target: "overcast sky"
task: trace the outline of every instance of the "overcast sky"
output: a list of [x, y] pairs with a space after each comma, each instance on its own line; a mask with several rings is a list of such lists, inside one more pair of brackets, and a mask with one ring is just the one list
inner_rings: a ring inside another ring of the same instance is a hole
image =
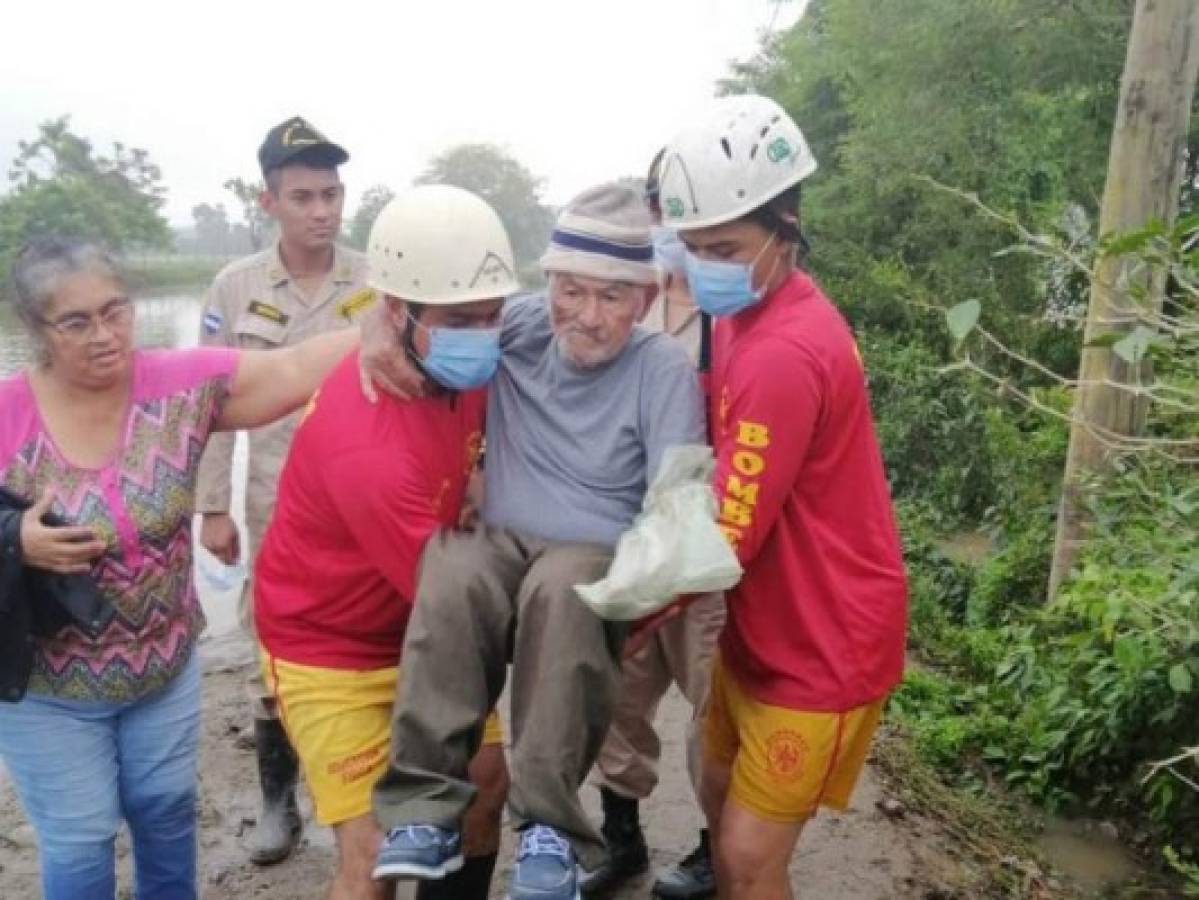
[[255, 151], [268, 127], [298, 112], [351, 152], [343, 172], [351, 215], [362, 190], [377, 182], [402, 187], [420, 173], [431, 156], [458, 142], [483, 141], [499, 144], [546, 181], [545, 200], [558, 204], [598, 180], [643, 173], [651, 156], [687, 115], [711, 97], [730, 60], [752, 57], [765, 30], [790, 27], [807, 1], [791, 0], [781, 7], [767, 0], [530, 0], [373, 2], [350, 0], [328, 3], [209, 0], [184, 4], [127, 0], [64, 3], [36, 2], [6, 3], [0, 64], [0, 168], [6, 172], [18, 139], [32, 138], [38, 123], [69, 112], [74, 130], [105, 150], [113, 139], [148, 149], [170, 190], [167, 213], [173, 224], [191, 224], [191, 208], [199, 202], [233, 202], [220, 185], [229, 176], [257, 177]]

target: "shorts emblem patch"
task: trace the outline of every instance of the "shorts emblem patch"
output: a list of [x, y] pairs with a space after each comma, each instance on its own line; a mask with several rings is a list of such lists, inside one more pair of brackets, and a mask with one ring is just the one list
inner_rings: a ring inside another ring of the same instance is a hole
[[798, 732], [782, 729], [772, 733], [766, 741], [766, 760], [768, 773], [774, 779], [781, 782], [794, 782], [803, 776], [808, 749], [807, 744]]

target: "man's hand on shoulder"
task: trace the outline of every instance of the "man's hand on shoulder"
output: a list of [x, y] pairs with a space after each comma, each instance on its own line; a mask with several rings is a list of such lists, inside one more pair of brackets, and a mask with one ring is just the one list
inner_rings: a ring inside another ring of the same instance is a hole
[[399, 337], [389, 318], [387, 303], [380, 300], [360, 318], [359, 378], [363, 394], [372, 404], [378, 401], [376, 386], [386, 393], [402, 400], [409, 400], [425, 396], [426, 390], [425, 377], [407, 357]]

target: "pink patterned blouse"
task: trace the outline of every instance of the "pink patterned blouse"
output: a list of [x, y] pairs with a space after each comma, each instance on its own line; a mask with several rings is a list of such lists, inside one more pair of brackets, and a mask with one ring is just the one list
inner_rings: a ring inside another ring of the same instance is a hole
[[53, 510], [74, 524], [91, 526], [109, 548], [92, 569], [92, 575], [118, 612], [102, 636], [93, 640], [71, 626], [52, 639], [40, 640], [29, 687], [30, 693], [79, 700], [118, 702], [135, 700], [162, 688], [186, 663], [205, 622], [192, 579], [192, 527], [194, 483], [201, 454], [237, 367], [238, 351], [219, 348], [134, 351], [131, 399], [121, 440], [112, 460], [101, 468], [83, 468], [67, 461], [48, 433], [24, 372], [0, 381], [0, 484], [33, 501], [47, 488], [53, 493]]

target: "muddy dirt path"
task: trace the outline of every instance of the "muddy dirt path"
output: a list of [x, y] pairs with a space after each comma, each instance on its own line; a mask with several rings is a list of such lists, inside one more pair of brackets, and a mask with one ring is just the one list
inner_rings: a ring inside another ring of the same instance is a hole
[[[252, 751], [242, 736], [248, 726], [241, 685], [249, 650], [234, 638], [224, 637], [202, 644], [205, 672], [200, 787], [200, 895], [205, 900], [252, 898], [268, 900], [323, 900], [333, 860], [332, 833], [309, 822], [302, 850], [282, 865], [262, 870], [245, 861], [239, 837], [255, 813], [256, 789]], [[944, 886], [961, 883], [960, 862], [951, 842], [936, 824], [910, 814], [892, 820], [878, 806], [888, 793], [880, 772], [869, 766], [847, 814], [821, 814], [809, 827], [794, 861], [792, 880], [797, 896], [837, 900], [956, 896]], [[687, 779], [681, 738], [689, 709], [679, 696], [671, 694], [662, 705], [658, 720], [665, 747], [661, 785], [641, 811], [652, 854], [651, 873], [614, 895], [621, 898], [648, 897], [655, 870], [670, 865], [694, 846], [701, 820]], [[0, 899], [31, 900], [39, 895], [32, 830], [25, 824], [11, 786], [0, 776]], [[127, 843], [120, 840], [121, 897], [131, 897]], [[511, 857], [511, 835], [507, 833], [498, 871], [503, 873]], [[583, 790], [590, 810], [598, 816], [598, 795], [589, 786]], [[503, 875], [498, 875], [493, 896], [503, 897]]]

